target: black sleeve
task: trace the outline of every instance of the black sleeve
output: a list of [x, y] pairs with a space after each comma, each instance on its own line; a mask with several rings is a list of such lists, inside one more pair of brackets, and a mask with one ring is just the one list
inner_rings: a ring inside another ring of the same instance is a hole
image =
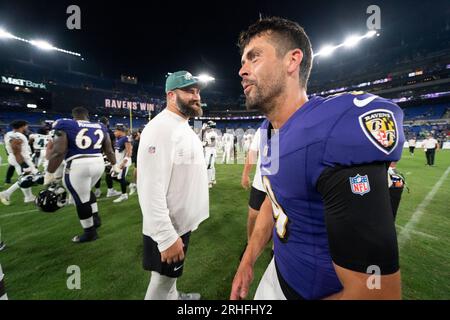
[[138, 141], [133, 141], [132, 148], [132, 154], [131, 159], [132, 157], [132, 162], [137, 162], [137, 155], [138, 151], [139, 143]]
[[[374, 163], [360, 166], [327, 168], [318, 179], [317, 188], [321, 194], [324, 202], [325, 219], [331, 256], [334, 263], [344, 268], [359, 272], [366, 273], [369, 266], [379, 266], [382, 275], [396, 273], [399, 267], [398, 247], [394, 219], [390, 201], [387, 178], [387, 168], [385, 163]], [[354, 183], [357, 181], [351, 179], [357, 176], [367, 176], [367, 181], [361, 190], [357, 188], [362, 186]]]

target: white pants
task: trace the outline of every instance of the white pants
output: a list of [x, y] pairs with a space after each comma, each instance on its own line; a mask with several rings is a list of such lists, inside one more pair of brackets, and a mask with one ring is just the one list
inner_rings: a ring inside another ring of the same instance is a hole
[[246, 153], [249, 151], [250, 145], [249, 143], [245, 143], [243, 147], [243, 151]]
[[103, 157], [85, 157], [83, 158], [77, 158], [67, 162], [64, 169], [64, 186], [68, 189], [74, 200], [76, 205], [79, 205], [90, 201], [91, 190], [102, 175], [104, 171], [104, 162]]
[[[23, 171], [22, 167], [20, 165], [13, 154], [9, 154], [11, 155], [8, 155], [8, 163], [13, 166], [14, 166], [16, 172], [19, 177], [22, 175]], [[19, 181], [18, 181], [12, 185], [6, 190], [4, 191], [9, 198], [15, 191], [19, 189]], [[31, 170], [33, 174], [37, 172], [37, 170], [34, 165], [31, 158], [24, 157], [24, 162], [28, 165]], [[29, 199], [33, 196], [31, 187], [29, 188], [21, 188], [25, 198], [25, 200]]]
[[206, 147], [205, 150], [205, 158], [207, 166], [208, 181], [211, 183], [216, 180], [215, 177], [215, 163], [217, 154], [216, 149], [217, 148], [211, 147]]
[[40, 154], [38, 160], [37, 158], [37, 162], [36, 167], [39, 168], [42, 164], [46, 169], [48, 162], [48, 160], [46, 158], [46, 149], [42, 149], [41, 151], [40, 149]]
[[279, 282], [276, 270], [274, 258], [273, 257], [267, 268], [259, 284], [255, 294], [254, 300], [287, 300], [283, 293]]
[[[13, 154], [9, 154], [11, 155], [8, 155], [8, 163], [16, 168], [15, 169], [15, 170], [18, 176], [19, 174], [19, 177], [22, 173], [22, 168], [18, 162]], [[31, 158], [27, 157], [24, 157], [24, 161], [32, 170], [33, 171], [37, 171], [33, 162]]]
[[229, 163], [231, 160], [231, 156], [233, 149], [233, 145], [231, 144], [225, 144], [224, 149], [223, 159], [222, 162], [225, 163]]

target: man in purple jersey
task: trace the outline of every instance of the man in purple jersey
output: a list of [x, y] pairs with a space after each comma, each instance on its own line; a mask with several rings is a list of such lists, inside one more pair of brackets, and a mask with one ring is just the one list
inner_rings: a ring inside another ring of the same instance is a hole
[[387, 170], [389, 163], [400, 159], [404, 139], [402, 126], [403, 114], [400, 108], [391, 102], [377, 96], [360, 92], [346, 93], [326, 98], [318, 97], [308, 99], [306, 88], [312, 64], [312, 51], [310, 42], [305, 32], [297, 23], [281, 18], [262, 18], [241, 35], [239, 41], [242, 57], [242, 66], [239, 72], [242, 79], [247, 109], [262, 111], [268, 119], [261, 125], [261, 174], [267, 196], [261, 208], [250, 240], [234, 279], [230, 299], [242, 299], [246, 297], [252, 280], [254, 263], [272, 236], [274, 244], [274, 256], [260, 282], [254, 299], [401, 299], [401, 287], [397, 239], [387, 180]]
[[101, 224], [98, 212], [97, 200], [91, 189], [99, 179], [104, 171], [104, 162], [102, 152], [106, 155], [111, 164], [116, 165], [116, 160], [107, 129], [103, 124], [89, 122], [88, 117], [88, 111], [82, 107], [77, 107], [72, 110], [73, 119], [59, 119], [53, 125], [55, 137], [53, 143], [44, 184], [49, 184], [55, 179], [53, 175], [64, 159], [66, 161], [64, 169], [63, 180], [65, 186], [71, 194], [75, 202], [79, 219], [84, 231], [82, 235], [73, 237], [72, 242], [79, 243], [97, 240], [97, 236], [96, 230]]
[[127, 187], [129, 183], [126, 179], [128, 169], [131, 165], [132, 146], [126, 133], [127, 130], [125, 126], [121, 125], [117, 125], [114, 134], [116, 139], [114, 149], [117, 163], [120, 170], [120, 173], [115, 176], [115, 179], [120, 182], [122, 195], [113, 201], [115, 203], [119, 203], [123, 201], [128, 200]]

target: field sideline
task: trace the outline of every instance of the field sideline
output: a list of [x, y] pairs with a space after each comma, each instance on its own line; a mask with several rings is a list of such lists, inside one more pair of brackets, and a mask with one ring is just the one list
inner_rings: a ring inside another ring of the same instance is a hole
[[[3, 268], [7, 292], [10, 299], [144, 299], [150, 275], [141, 268], [142, 243], [141, 226], [142, 219], [136, 195], [131, 196], [129, 200], [118, 204], [113, 204], [111, 199], [104, 198], [106, 184], [102, 181], [103, 196], [99, 200], [99, 210], [104, 223], [99, 232], [100, 239], [95, 242], [81, 245], [72, 244], [70, 239], [82, 231], [73, 206], [68, 206], [52, 214], [40, 213], [33, 204], [23, 205], [23, 195], [19, 190], [13, 195], [11, 207], [0, 204], [0, 218], [1, 238], [8, 246], [0, 254], [0, 262]], [[450, 150], [438, 151], [436, 158], [436, 167], [426, 167], [424, 152], [418, 149], [413, 158], [406, 151], [398, 165], [399, 170], [406, 175], [410, 193], [404, 192], [396, 224], [399, 237], [403, 288], [403, 298], [408, 299], [450, 299], [450, 202], [449, 198], [450, 182]], [[240, 187], [241, 165], [216, 165], [218, 183], [211, 192], [210, 203], [210, 218], [192, 235], [183, 276], [177, 284], [181, 291], [200, 292], [203, 299], [227, 299], [238, 260], [246, 241], [246, 221], [248, 193]], [[81, 290], [67, 290], [67, 267], [77, 265], [81, 270]], [[256, 265], [254, 282], [249, 297], [252, 298], [258, 282], [270, 258], [270, 248], [267, 248]], [[9, 186], [3, 185], [6, 169], [4, 148], [0, 147], [0, 155], [3, 159], [3, 164], [0, 168], [0, 191]], [[32, 193], [37, 194], [39, 188], [35, 188]]]

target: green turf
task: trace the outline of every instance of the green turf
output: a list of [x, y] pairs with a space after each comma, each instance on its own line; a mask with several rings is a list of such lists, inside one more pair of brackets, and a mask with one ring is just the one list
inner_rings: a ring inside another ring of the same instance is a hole
[[[0, 262], [3, 268], [9, 299], [143, 299], [150, 275], [141, 268], [142, 245], [141, 224], [142, 219], [136, 195], [131, 196], [129, 200], [120, 204], [113, 204], [111, 199], [100, 198], [99, 209], [104, 222], [99, 232], [100, 240], [88, 244], [76, 245], [70, 242], [71, 237], [79, 233], [81, 229], [73, 206], [66, 207], [53, 214], [38, 213], [33, 204], [24, 205], [22, 192], [17, 191], [12, 198], [12, 204], [8, 207], [0, 205], [0, 219], [1, 235], [8, 247], [0, 253]], [[185, 291], [200, 292], [204, 299], [228, 299], [234, 273], [238, 265], [238, 259], [246, 240], [246, 222], [248, 193], [239, 187], [242, 165], [224, 165], [216, 164], [218, 185], [211, 191], [210, 204], [210, 218], [199, 227], [192, 235], [183, 277], [179, 280], [178, 289]], [[404, 297], [408, 299], [450, 299], [450, 219], [449, 200], [450, 178], [447, 178], [411, 235], [411, 239], [400, 249]], [[422, 150], [417, 150], [415, 158], [406, 153], [397, 167], [406, 175], [411, 192], [405, 193], [400, 208], [397, 222], [399, 233], [421, 202], [450, 165], [450, 151], [439, 151], [436, 159], [437, 167], [424, 167], [425, 157]], [[67, 268], [72, 265], [81, 267], [81, 290], [67, 290]], [[257, 284], [270, 258], [270, 248], [267, 248], [256, 265], [254, 282], [249, 297], [253, 296]], [[0, 166], [0, 189], [4, 189], [3, 182], [7, 166]], [[3, 147], [0, 154], [5, 159]]]

